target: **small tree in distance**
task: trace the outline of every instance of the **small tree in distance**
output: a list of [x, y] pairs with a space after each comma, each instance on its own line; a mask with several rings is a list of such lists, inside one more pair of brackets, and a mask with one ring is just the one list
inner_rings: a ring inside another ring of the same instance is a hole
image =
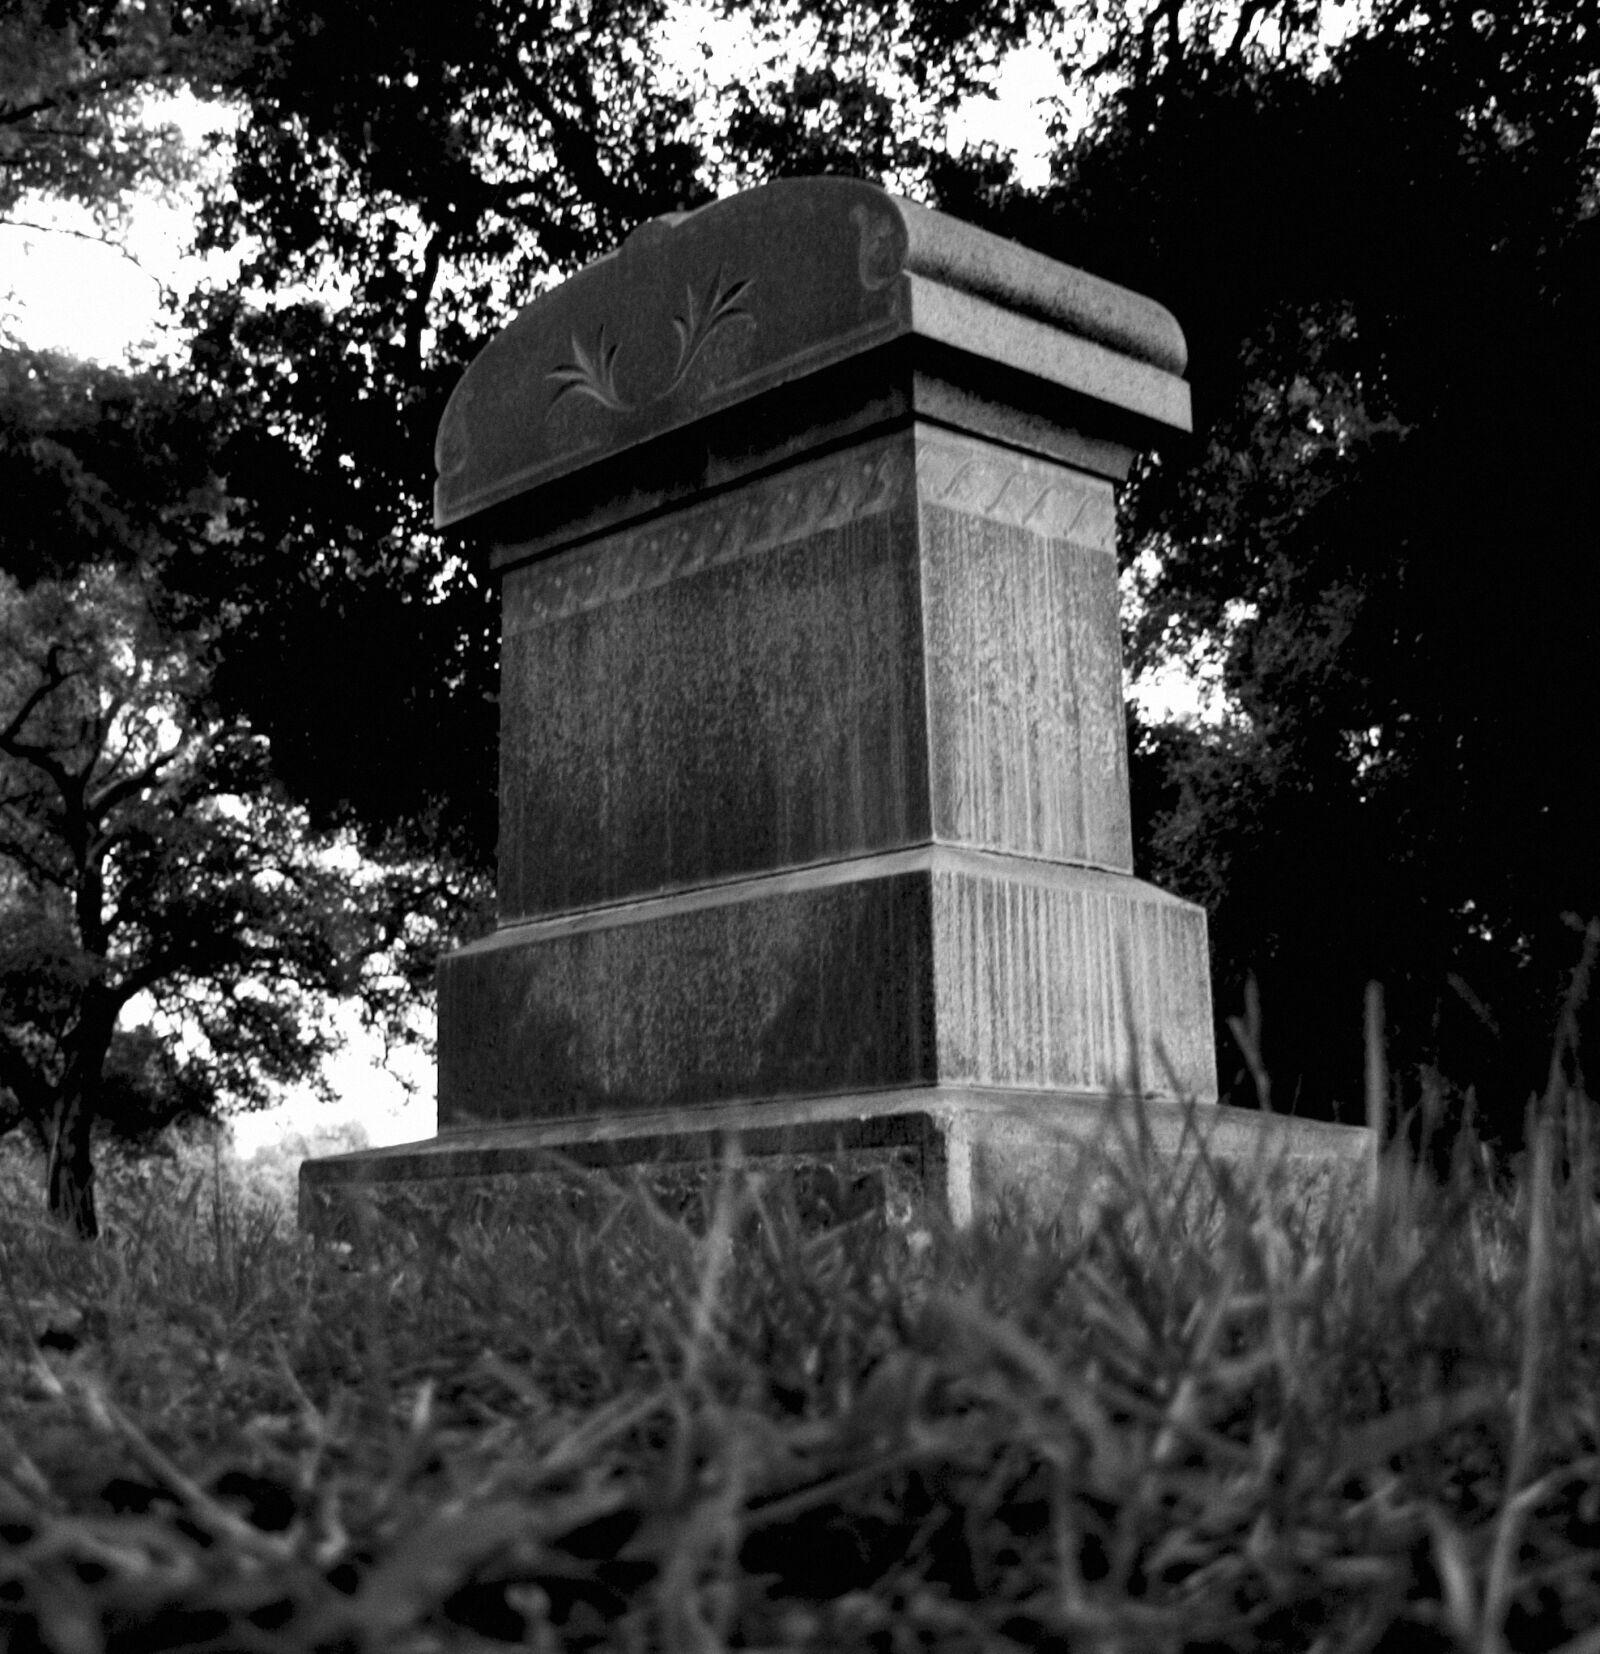
[[209, 710], [205, 638], [163, 630], [139, 572], [99, 565], [23, 587], [0, 574], [0, 1129], [25, 1124], [45, 1155], [48, 1210], [83, 1237], [97, 1234], [92, 1143], [97, 1123], [137, 1136], [183, 1114], [212, 1113], [223, 1097], [247, 1105], [268, 1101], [272, 1084], [312, 1076], [338, 1039], [327, 1017], [329, 996], [369, 989], [369, 1011], [396, 1010], [423, 970], [436, 927], [427, 889], [438, 881], [401, 868], [357, 878], [304, 830], [304, 818], [271, 784], [264, 741]]

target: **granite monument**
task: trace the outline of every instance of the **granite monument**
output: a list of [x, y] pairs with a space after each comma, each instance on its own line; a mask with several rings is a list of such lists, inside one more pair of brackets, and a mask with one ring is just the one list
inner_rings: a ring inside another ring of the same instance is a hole
[[[896, 1163], [963, 1220], [1010, 1189], [1046, 1207], [1115, 1099], [1139, 1098], [1156, 1138], [1176, 1142], [1195, 1103], [1218, 1152], [1241, 1152], [1260, 1138], [1262, 1115], [1218, 1108], [1204, 912], [1136, 878], [1132, 864], [1115, 544], [1116, 489], [1139, 451], [1189, 430], [1184, 340], [1173, 317], [1152, 301], [856, 180], [785, 180], [641, 227], [620, 247], [527, 307], [466, 369], [438, 430], [436, 521], [474, 532], [503, 594], [498, 926], [445, 961], [439, 975], [439, 1135], [433, 1141], [306, 1164], [301, 1188], [307, 1211], [351, 1188], [535, 1175], [552, 1153], [596, 1165], [695, 1160], [737, 1133], [747, 1153]], [[1349, 1135], [1308, 1125], [1293, 1130], [1295, 1153], [1357, 1153]]]

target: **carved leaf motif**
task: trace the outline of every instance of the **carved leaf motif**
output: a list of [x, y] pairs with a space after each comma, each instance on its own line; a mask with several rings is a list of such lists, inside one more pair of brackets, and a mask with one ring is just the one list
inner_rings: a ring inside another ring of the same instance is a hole
[[559, 386], [550, 403], [551, 409], [569, 393], [585, 396], [613, 411], [630, 411], [631, 405], [618, 392], [615, 380], [615, 362], [619, 347], [607, 340], [605, 323], [597, 331], [593, 352], [586, 348], [576, 333], [571, 336], [572, 360], [559, 365], [546, 376]]
[[703, 300], [698, 301], [692, 286], [686, 287], [685, 311], [673, 317], [673, 326], [678, 338], [678, 358], [671, 381], [661, 395], [670, 394], [685, 378], [708, 341], [721, 328], [739, 319], [754, 320], [749, 308], [740, 301], [751, 285], [747, 278], [725, 284], [724, 271], [720, 267], [707, 288]]
[[[688, 286], [684, 310], [671, 319], [678, 342], [677, 360], [669, 383], [646, 399], [659, 402], [683, 382], [709, 340], [722, 328], [740, 319], [755, 322], [751, 312], [741, 300], [752, 284], [747, 278], [728, 282], [720, 267], [700, 297]], [[558, 387], [547, 408], [547, 415], [568, 393], [583, 396], [614, 412], [630, 412], [640, 405], [623, 398], [616, 385], [616, 361], [620, 346], [609, 341], [603, 322], [589, 348], [575, 331], [571, 336], [571, 359], [552, 369], [546, 377]]]

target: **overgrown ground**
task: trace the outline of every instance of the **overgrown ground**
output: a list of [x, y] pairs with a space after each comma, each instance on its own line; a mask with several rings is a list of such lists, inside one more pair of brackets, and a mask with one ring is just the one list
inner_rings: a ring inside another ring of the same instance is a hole
[[484, 1223], [417, 1236], [372, 1221], [354, 1249], [308, 1243], [279, 1204], [202, 1155], [120, 1170], [104, 1179], [105, 1241], [82, 1247], [44, 1225], [30, 1169], [12, 1164], [0, 1225], [0, 1629], [10, 1650], [610, 1649], [1365, 1650], [1600, 1650], [1600, 1220], [1585, 1098], [1560, 1095], [1523, 1166], [1497, 1182], [1470, 1151], [1442, 1183], [1387, 1162], [1373, 1198], [1313, 1213], [1271, 1172], [1189, 1164], [1188, 1200], [1174, 1199], [1171, 1168], [1139, 1167], [1084, 1234], [1002, 1221], [966, 1234], [874, 1215], [811, 1232], [784, 1184], [732, 1168], [698, 1222], [671, 1219], [638, 1189], [597, 1190], [598, 1222]]

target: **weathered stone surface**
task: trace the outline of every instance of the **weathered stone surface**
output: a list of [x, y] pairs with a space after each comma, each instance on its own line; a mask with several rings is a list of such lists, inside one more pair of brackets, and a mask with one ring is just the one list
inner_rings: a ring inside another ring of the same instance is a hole
[[890, 1087], [972, 1084], [1107, 1095], [1118, 1090], [1215, 1101], [1203, 913], [1125, 876], [935, 846], [512, 927], [449, 957], [440, 968], [440, 1130], [500, 1120], [555, 1118]]
[[710, 502], [513, 570], [505, 578], [502, 701], [500, 909], [508, 921], [927, 841], [930, 830], [918, 540], [912, 436], [902, 433], [741, 486]]
[[440, 966], [440, 1129], [475, 1123], [683, 1106], [729, 1098], [932, 1082], [934, 1067], [930, 914], [926, 877], [909, 870], [862, 878], [853, 863], [775, 881], [762, 880], [510, 928], [448, 957]]
[[505, 578], [502, 695], [500, 910], [505, 922], [935, 841], [1128, 871], [1131, 867], [1111, 485], [985, 441], [921, 424], [735, 487], [708, 502], [510, 570]]
[[1137, 1102], [953, 1086], [641, 1113], [462, 1130], [429, 1141], [304, 1162], [300, 1182], [301, 1224], [330, 1235], [358, 1228], [364, 1202], [403, 1224], [413, 1212], [483, 1218], [522, 1210], [544, 1222], [554, 1201], [576, 1221], [592, 1206], [594, 1174], [639, 1175], [656, 1194], [681, 1190], [686, 1172], [712, 1173], [734, 1143], [762, 1174], [796, 1178], [804, 1190], [832, 1182], [833, 1220], [856, 1215], [860, 1194], [880, 1201], [890, 1222], [913, 1217], [919, 1200], [959, 1224], [1009, 1204], [1035, 1219], [1082, 1227], [1129, 1182], [1145, 1194], [1151, 1177], [1209, 1202], [1215, 1178], [1195, 1163], [1201, 1155], [1240, 1182], [1260, 1178], [1304, 1209], [1359, 1200], [1370, 1165], [1370, 1133], [1239, 1109], [1147, 1099]]
[[936, 852], [930, 856], [939, 1079], [944, 1082], [1107, 1096], [1119, 1094], [1216, 1101], [1204, 911], [1128, 876], [984, 855]]
[[1040, 858], [1132, 871], [1112, 485], [1106, 481], [966, 435], [917, 427], [918, 494], [923, 562], [933, 829], [936, 840]]
[[642, 227], [621, 246], [530, 306], [471, 364], [447, 407], [437, 442], [436, 520], [453, 524], [602, 459], [903, 340], [916, 340], [1030, 377], [1157, 426], [1189, 426], [1182, 335], [1170, 314], [1149, 300], [851, 179], [783, 181]]
[[1372, 1141], [1367, 1131], [1229, 1107], [1210, 1108], [1163, 1099], [1126, 1101], [968, 1092], [935, 1113], [942, 1151], [927, 1159], [931, 1170], [944, 1172], [941, 1192], [946, 1212], [959, 1223], [1009, 1205], [1038, 1220], [1065, 1220], [1082, 1228], [1108, 1203], [1137, 1214], [1144, 1198], [1166, 1217], [1168, 1200], [1191, 1201], [1191, 1217], [1216, 1219], [1217, 1171], [1245, 1190], [1257, 1179], [1313, 1219], [1362, 1199], [1369, 1174]]

